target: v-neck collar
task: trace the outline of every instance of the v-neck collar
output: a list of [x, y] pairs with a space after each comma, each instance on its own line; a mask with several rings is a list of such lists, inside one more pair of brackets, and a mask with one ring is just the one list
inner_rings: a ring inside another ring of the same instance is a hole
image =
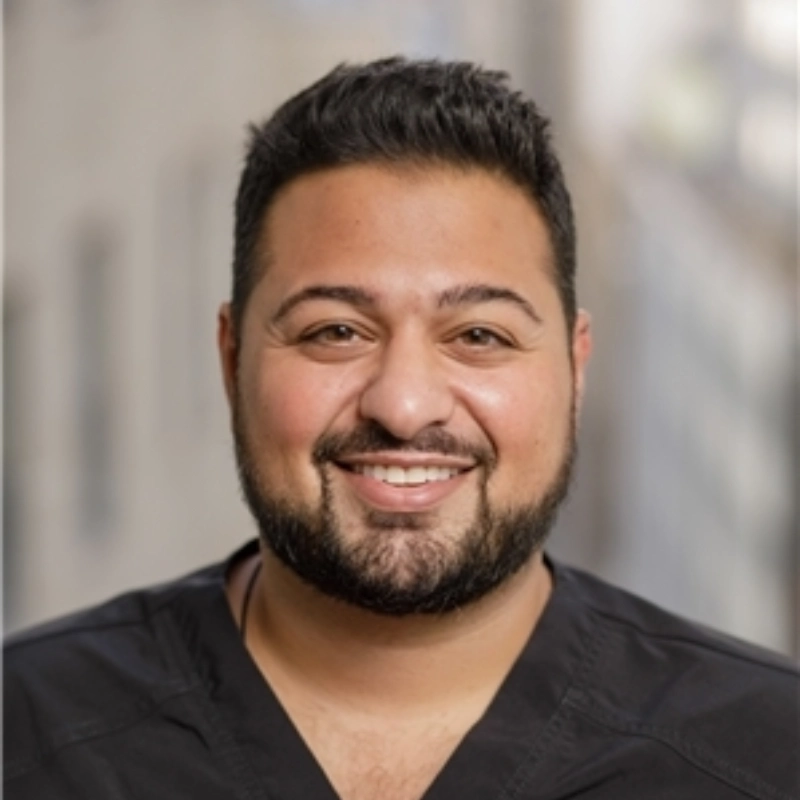
[[[581, 602], [570, 589], [570, 578], [548, 560], [554, 576], [554, 589], [532, 636], [481, 719], [470, 729], [423, 796], [423, 800], [479, 799], [513, 796], [527, 775], [557, 737], [562, 703], [570, 687], [580, 680], [582, 663], [590, 651], [591, 629], [585, 614], [575, 612], [575, 604]], [[220, 567], [211, 580], [181, 603], [180, 624], [193, 661], [204, 682], [217, 719], [227, 728], [232, 747], [238, 749], [239, 768], [250, 773], [249, 785], [262, 787], [262, 796], [278, 800], [339, 800], [329, 780], [242, 643], [225, 596], [225, 577], [232, 565], [256, 551], [257, 542], [249, 542]]]

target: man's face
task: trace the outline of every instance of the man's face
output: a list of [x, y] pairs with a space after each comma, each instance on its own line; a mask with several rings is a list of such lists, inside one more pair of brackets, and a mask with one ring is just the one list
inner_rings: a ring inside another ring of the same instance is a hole
[[566, 490], [574, 445], [574, 419], [590, 345], [587, 319], [580, 314], [574, 332], [566, 333], [562, 307], [553, 281], [548, 236], [535, 207], [518, 187], [485, 171], [359, 165], [307, 175], [288, 184], [272, 205], [262, 239], [267, 266], [247, 305], [237, 346], [226, 307], [220, 315], [220, 345], [233, 416], [237, 455], [244, 492], [268, 545], [285, 563], [320, 590], [378, 612], [396, 614], [450, 610], [485, 595], [525, 564], [539, 545]]

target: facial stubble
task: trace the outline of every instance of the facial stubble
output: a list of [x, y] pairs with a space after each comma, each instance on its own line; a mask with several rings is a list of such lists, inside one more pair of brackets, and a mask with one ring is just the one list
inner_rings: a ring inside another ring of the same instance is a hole
[[[569, 489], [576, 450], [574, 408], [570, 413], [570, 424], [559, 468], [543, 493], [516, 508], [492, 509], [487, 486], [496, 466], [494, 454], [433, 428], [408, 443], [396, 439], [376, 423], [367, 423], [347, 435], [322, 435], [314, 448], [312, 460], [320, 479], [320, 500], [315, 508], [275, 494], [261, 476], [241, 411], [241, 402], [236, 398], [233, 419], [233, 433], [238, 472], [243, 495], [256, 521], [263, 541], [279, 560], [305, 582], [326, 595], [379, 614], [398, 617], [414, 614], [442, 614], [467, 606], [493, 591], [517, 573], [542, 548]], [[395, 449], [465, 455], [475, 458], [478, 483], [473, 521], [461, 531], [443, 530], [434, 513], [394, 513], [365, 510], [360, 524], [367, 532], [352, 543], [345, 537], [336, 507], [333, 473], [342, 455]]]

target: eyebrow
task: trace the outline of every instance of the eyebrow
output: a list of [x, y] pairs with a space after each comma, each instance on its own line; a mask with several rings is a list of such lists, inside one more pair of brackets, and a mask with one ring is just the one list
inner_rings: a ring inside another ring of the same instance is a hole
[[510, 303], [518, 307], [537, 324], [541, 324], [542, 320], [540, 316], [529, 302], [516, 292], [510, 289], [486, 284], [471, 284], [452, 288], [441, 293], [438, 299], [438, 304], [440, 308], [501, 301]]
[[[511, 289], [487, 284], [468, 284], [443, 291], [438, 297], [436, 305], [440, 308], [447, 308], [499, 301], [510, 303], [519, 308], [538, 325], [542, 323], [541, 317], [527, 300]], [[358, 286], [348, 285], [312, 285], [301, 290], [285, 299], [272, 317], [272, 322], [277, 323], [298, 305], [310, 300], [321, 299], [340, 301], [358, 308], [375, 308], [378, 303], [375, 295]]]
[[277, 323], [298, 305], [309, 300], [318, 299], [326, 299], [344, 302], [359, 308], [371, 308], [377, 305], [376, 297], [362, 288], [349, 285], [312, 285], [290, 296], [283, 301], [271, 319], [273, 323]]

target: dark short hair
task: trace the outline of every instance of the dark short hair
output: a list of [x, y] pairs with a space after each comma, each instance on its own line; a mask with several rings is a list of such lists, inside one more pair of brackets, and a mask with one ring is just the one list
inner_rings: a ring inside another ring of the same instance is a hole
[[549, 232], [553, 255], [555, 281], [570, 332], [575, 320], [575, 236], [572, 206], [561, 168], [550, 141], [549, 123], [532, 101], [508, 87], [507, 73], [486, 70], [468, 62], [415, 61], [396, 56], [362, 65], [342, 65], [280, 106], [266, 122], [250, 128], [249, 144], [236, 200], [232, 303], [233, 327], [238, 333], [246, 303], [264, 268], [257, 253], [265, 216], [279, 189], [299, 176], [323, 169], [361, 163], [452, 165], [459, 168], [480, 167], [501, 175], [522, 188], [535, 203]]

